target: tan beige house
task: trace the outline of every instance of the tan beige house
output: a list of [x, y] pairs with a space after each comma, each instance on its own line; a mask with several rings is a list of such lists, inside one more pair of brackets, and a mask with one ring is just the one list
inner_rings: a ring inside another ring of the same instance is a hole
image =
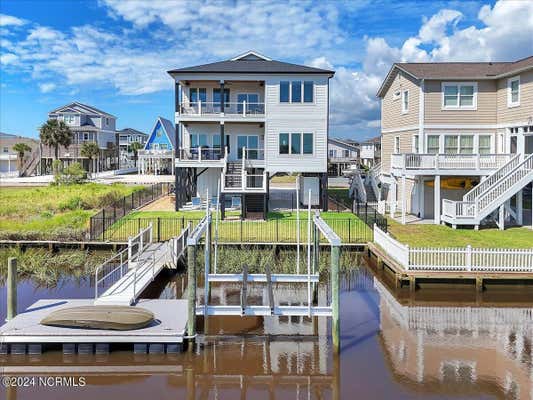
[[381, 198], [392, 212], [400, 212], [404, 223], [408, 213], [424, 219], [433, 219], [435, 223], [447, 222], [453, 226], [468, 225], [476, 227], [493, 220], [502, 228], [507, 221], [522, 225], [524, 221], [523, 205], [525, 192], [530, 199], [533, 176], [533, 56], [513, 62], [451, 63], [397, 63], [393, 65], [377, 94], [381, 101], [382, 187]]

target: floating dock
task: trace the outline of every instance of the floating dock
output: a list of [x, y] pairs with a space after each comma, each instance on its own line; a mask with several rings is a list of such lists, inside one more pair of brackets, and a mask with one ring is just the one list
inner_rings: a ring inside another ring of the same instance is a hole
[[146, 328], [127, 331], [84, 329], [76, 329], [41, 325], [40, 321], [50, 313], [63, 308], [93, 305], [94, 299], [79, 300], [55, 299], [52, 300], [39, 300], [22, 313], [18, 315], [0, 328], [0, 354], [18, 354], [33, 353], [38, 354], [42, 352], [44, 348], [52, 346], [63, 346], [63, 353], [108, 353], [111, 348], [119, 345], [123, 349], [128, 347], [137, 353], [171, 353], [181, 351], [184, 336], [187, 322], [187, 300], [160, 300], [140, 299], [134, 307], [141, 307], [152, 312], [155, 317], [155, 322]]

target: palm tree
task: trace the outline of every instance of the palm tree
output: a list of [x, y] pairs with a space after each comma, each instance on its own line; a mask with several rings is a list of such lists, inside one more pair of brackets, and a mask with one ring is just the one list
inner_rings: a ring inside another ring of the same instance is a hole
[[42, 143], [46, 145], [54, 148], [54, 154], [55, 160], [59, 160], [59, 146], [62, 146], [66, 148], [71, 144], [72, 140], [72, 133], [69, 127], [63, 121], [59, 121], [56, 119], [49, 119], [46, 123], [41, 126], [40, 131], [40, 139]]
[[84, 143], [83, 143], [80, 150], [80, 154], [84, 157], [88, 158], [89, 162], [89, 167], [91, 175], [93, 171], [92, 160], [99, 155], [100, 151], [99, 147], [96, 142], [86, 142]]
[[26, 152], [30, 152], [32, 150], [30, 146], [24, 142], [20, 142], [13, 145], [13, 149], [18, 155], [17, 160], [19, 173], [22, 172], [23, 163], [24, 159], [24, 156]]
[[134, 153], [134, 163], [135, 168], [137, 166], [138, 152], [138, 151], [144, 147], [141, 143], [137, 142], [133, 142], [130, 146], [130, 150]]

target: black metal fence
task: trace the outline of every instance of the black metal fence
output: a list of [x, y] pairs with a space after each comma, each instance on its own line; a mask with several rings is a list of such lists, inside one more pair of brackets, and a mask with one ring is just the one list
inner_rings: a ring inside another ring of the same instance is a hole
[[330, 206], [330, 211], [344, 212], [348, 210], [354, 214], [369, 227], [372, 229], [375, 223], [382, 231], [387, 232], [388, 230], [388, 222], [385, 216], [384, 216], [377, 211], [377, 202], [371, 202], [361, 203], [354, 200], [349, 204], [346, 199], [330, 194], [329, 196], [333, 203], [333, 210]]
[[[229, 220], [219, 221], [218, 226], [218, 237], [219, 243], [297, 243], [298, 224], [296, 218], [281, 218], [279, 219], [270, 219], [266, 221]], [[109, 241], [124, 242], [144, 228], [152, 224], [153, 236], [153, 241], [164, 241], [179, 235], [184, 227], [190, 223], [193, 227], [197, 225], [201, 219], [197, 218], [175, 217], [167, 218], [163, 217], [157, 218], [127, 218], [113, 222], [113, 217], [96, 217], [94, 223], [98, 226], [107, 226], [97, 239]], [[360, 221], [353, 218], [327, 218], [323, 218], [328, 224], [339, 236], [344, 243], [354, 243], [361, 244], [372, 240], [373, 232], [371, 228]], [[301, 243], [307, 243], [307, 217], [301, 217], [299, 230]], [[215, 234], [215, 224], [212, 224], [212, 238]]]
[[90, 240], [105, 240], [105, 234], [108, 229], [120, 219], [133, 210], [142, 207], [155, 200], [170, 193], [173, 189], [173, 185], [168, 183], [157, 183], [136, 191], [116, 201], [111, 205], [103, 208], [96, 214], [90, 218], [89, 233]]

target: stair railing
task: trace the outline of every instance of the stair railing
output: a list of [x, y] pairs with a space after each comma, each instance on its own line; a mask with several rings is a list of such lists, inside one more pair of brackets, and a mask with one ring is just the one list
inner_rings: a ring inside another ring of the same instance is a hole
[[246, 189], [246, 178], [247, 180], [246, 173], [246, 147], [243, 147], [241, 151], [242, 151], [242, 161], [241, 180], [241, 187], [243, 191]]

